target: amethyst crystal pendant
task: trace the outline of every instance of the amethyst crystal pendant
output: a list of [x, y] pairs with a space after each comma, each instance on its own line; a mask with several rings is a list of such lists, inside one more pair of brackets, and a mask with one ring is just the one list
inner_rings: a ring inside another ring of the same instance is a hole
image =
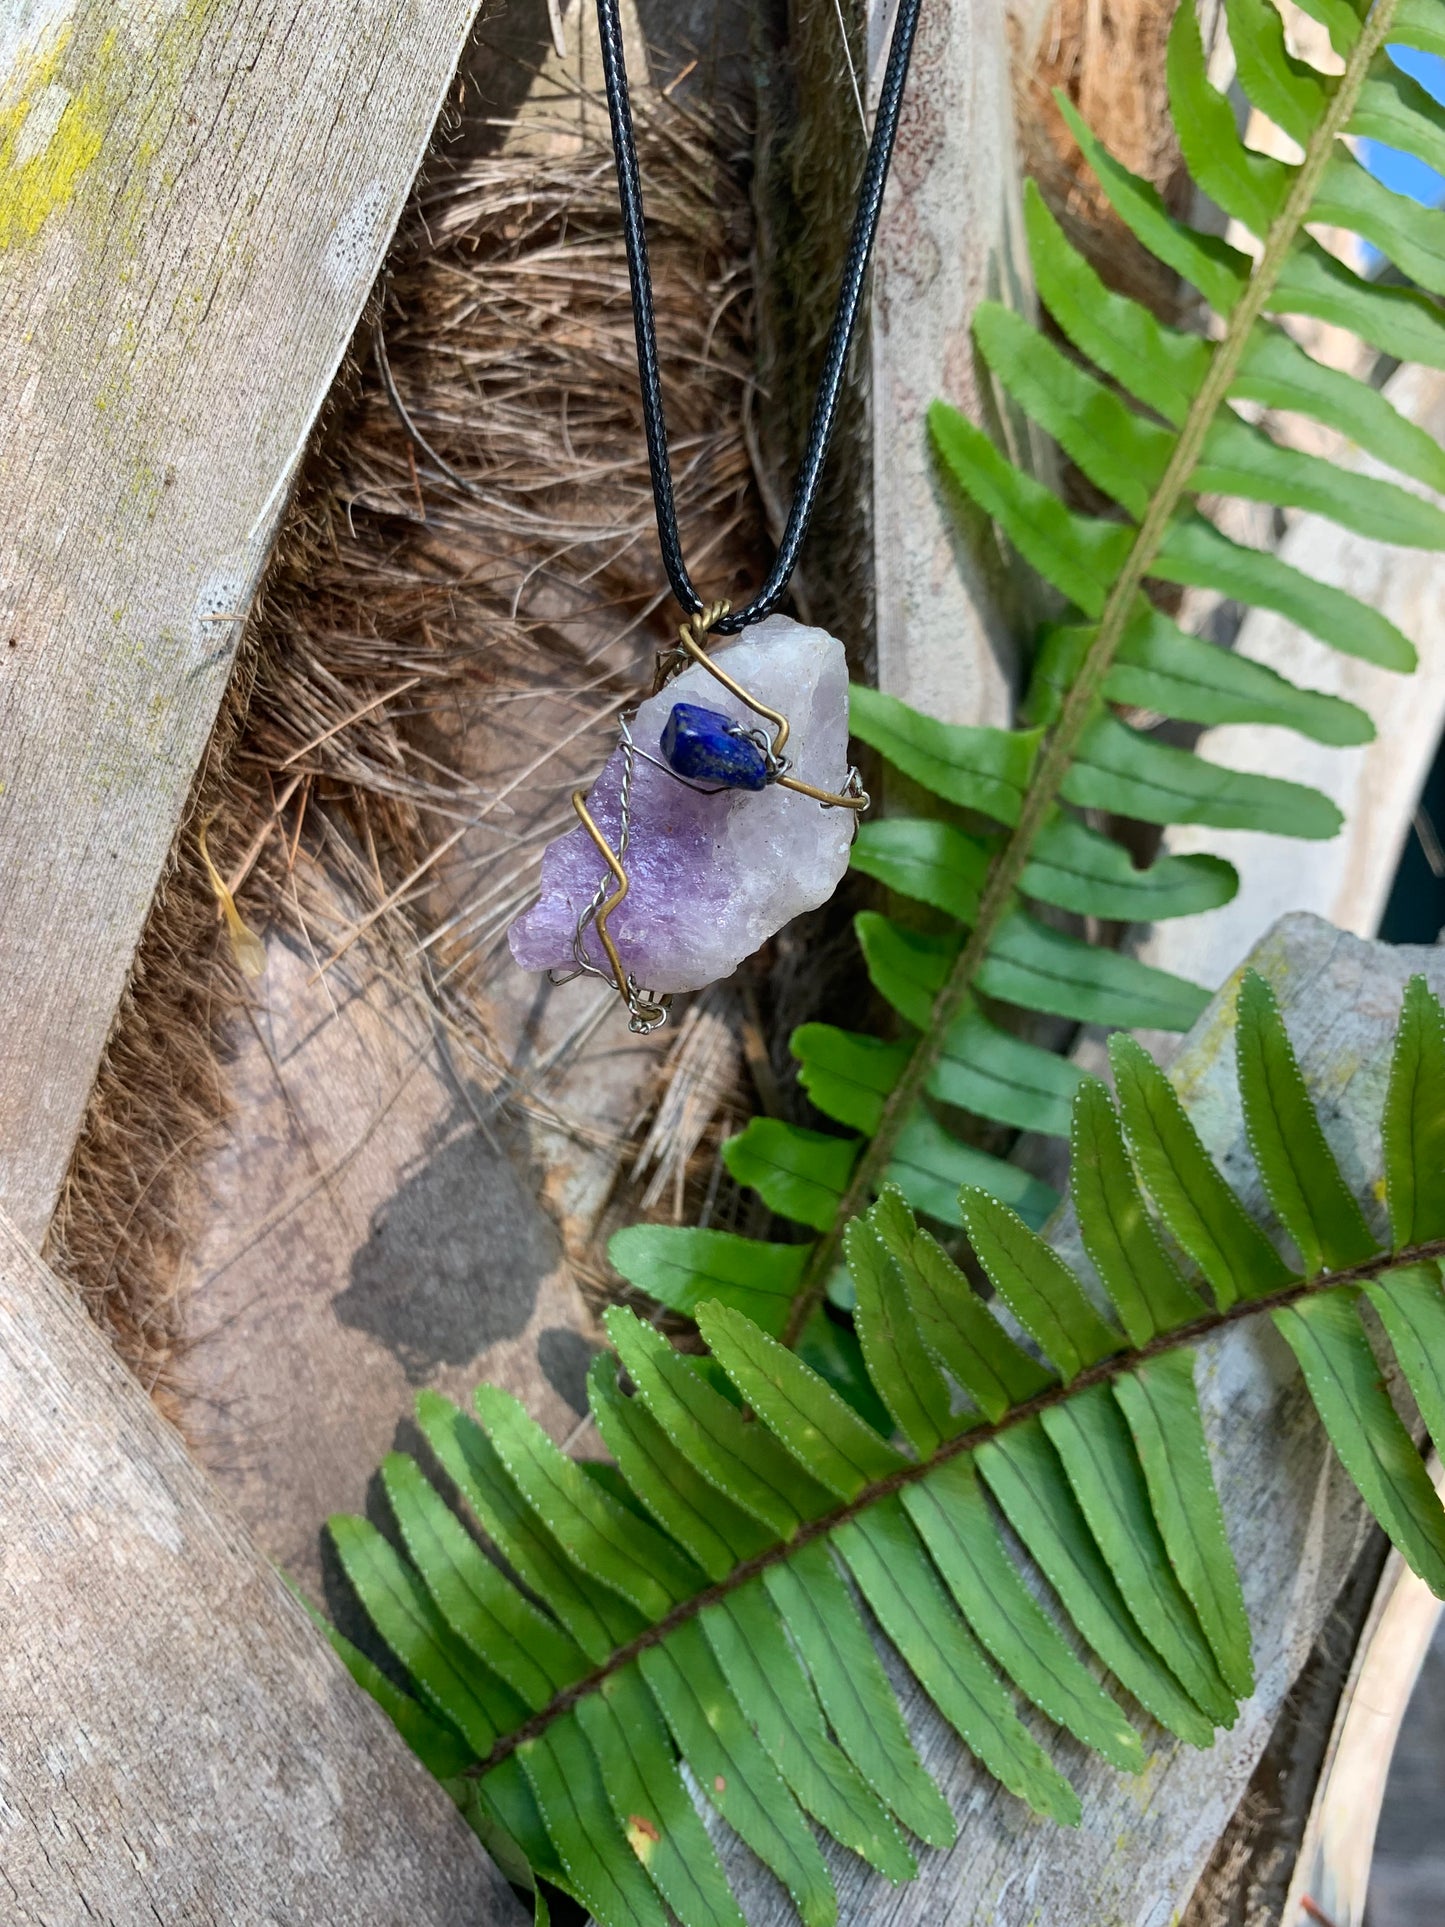
[[[829, 808], [771, 781], [767, 758], [753, 735], [761, 720], [696, 662], [641, 705], [630, 726], [632, 742], [654, 762], [635, 757], [628, 802], [627, 895], [610, 917], [609, 930], [626, 972], [661, 993], [695, 990], [724, 977], [787, 922], [830, 898], [846, 870], [856, 817], [848, 808]], [[847, 785], [848, 687], [843, 645], [826, 632], [774, 615], [711, 655], [755, 699], [788, 717], [790, 774], [818, 789], [837, 794]], [[580, 825], [553, 841], [543, 856], [540, 898], [508, 931], [513, 957], [525, 970], [575, 969], [577, 938], [590, 965], [611, 975], [594, 924], [584, 921], [610, 876], [600, 851]], [[587, 799], [590, 814], [614, 851], [621, 849], [625, 750], [613, 753]]]

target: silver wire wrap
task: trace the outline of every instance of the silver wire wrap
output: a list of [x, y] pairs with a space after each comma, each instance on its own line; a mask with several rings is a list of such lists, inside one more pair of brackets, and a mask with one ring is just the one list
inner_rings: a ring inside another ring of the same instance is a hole
[[[640, 988], [631, 972], [610, 973], [591, 961], [583, 941], [588, 927], [596, 924], [612, 892], [605, 872], [588, 906], [579, 916], [573, 938], [574, 970], [564, 973], [548, 972], [552, 983], [560, 985], [587, 974], [607, 983], [622, 996], [629, 1010], [629, 1031], [643, 1036], [666, 1024], [671, 997]], [[623, 757], [623, 774], [619, 797], [620, 834], [615, 868], [625, 876], [624, 864], [631, 830], [631, 793], [636, 756], [647, 754], [638, 750], [632, 737], [627, 715], [618, 719]], [[599, 933], [610, 956], [617, 956], [603, 926]], [[596, 841], [596, 833], [587, 817], [582, 820]]]

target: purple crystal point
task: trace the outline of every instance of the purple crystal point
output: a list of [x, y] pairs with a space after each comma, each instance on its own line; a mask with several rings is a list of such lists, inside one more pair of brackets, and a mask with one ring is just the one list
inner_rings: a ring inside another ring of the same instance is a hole
[[742, 734], [738, 722], [724, 713], [692, 703], [675, 702], [659, 742], [664, 759], [677, 774], [691, 781], [756, 792], [766, 787], [768, 771], [765, 753], [750, 736]]
[[[608, 925], [625, 967], [639, 984], [660, 993], [698, 989], [724, 976], [791, 918], [826, 901], [847, 869], [853, 816], [771, 783], [760, 789], [721, 786], [706, 794], [638, 756], [633, 760], [626, 864], [631, 888]], [[847, 773], [847, 675], [842, 645], [826, 632], [773, 616], [715, 653], [717, 662], [758, 699], [789, 717], [791, 769], [801, 780], [837, 793]], [[513, 956], [524, 970], [571, 969], [578, 923], [611, 873], [580, 824], [553, 841], [543, 857], [540, 900], [514, 922], [508, 934]], [[660, 743], [675, 708], [691, 709], [749, 730], [757, 717], [696, 663], [642, 705], [630, 728], [638, 746]], [[614, 852], [620, 848], [624, 752], [615, 750], [589, 795], [588, 808]], [[590, 923], [582, 936], [585, 957], [605, 972], [605, 956]]]

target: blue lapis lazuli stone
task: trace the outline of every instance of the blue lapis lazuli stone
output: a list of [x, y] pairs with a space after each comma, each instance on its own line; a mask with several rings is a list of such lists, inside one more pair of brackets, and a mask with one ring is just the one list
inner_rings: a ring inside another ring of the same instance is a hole
[[679, 775], [693, 782], [754, 791], [765, 789], [767, 782], [767, 760], [755, 741], [736, 733], [737, 723], [725, 714], [694, 704], [680, 702], [674, 705], [659, 743], [665, 762]]

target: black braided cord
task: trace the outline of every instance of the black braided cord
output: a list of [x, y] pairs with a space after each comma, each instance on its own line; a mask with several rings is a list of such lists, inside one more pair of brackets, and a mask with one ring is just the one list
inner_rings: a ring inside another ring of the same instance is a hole
[[[715, 622], [718, 633], [734, 634], [772, 614], [784, 597], [806, 535], [837, 414], [850, 345], [862, 299], [896, 135], [922, 0], [898, 0], [897, 13], [833, 323], [829, 334], [805, 450], [783, 536], [769, 576], [755, 600]], [[631, 287], [643, 415], [662, 560], [676, 599], [691, 616], [706, 606], [691, 580], [682, 551], [669, 458], [640, 174], [629, 96], [618, 0], [597, 0], [602, 54]]]

